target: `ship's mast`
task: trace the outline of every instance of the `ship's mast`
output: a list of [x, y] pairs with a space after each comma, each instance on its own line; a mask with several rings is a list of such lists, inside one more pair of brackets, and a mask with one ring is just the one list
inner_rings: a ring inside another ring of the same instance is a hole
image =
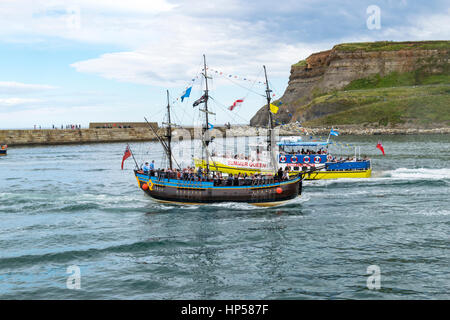
[[[209, 124], [208, 113], [209, 115], [208, 106], [208, 97], [209, 97], [207, 69], [206, 64], [206, 59], [205, 55], [203, 55], [204, 61], [204, 73], [203, 73], [205, 80], [205, 87], [204, 96], [205, 110], [204, 108], [205, 116], [205, 126], [203, 129], [203, 134], [202, 138], [204, 143], [205, 148], [207, 148], [210, 142], [209, 137]], [[208, 175], [209, 171], [209, 157], [207, 151], [208, 150], [205, 150], [206, 156], [206, 172]], [[202, 158], [203, 156], [203, 149], [202, 151]]]
[[272, 135], [273, 125], [272, 114], [270, 109], [271, 95], [272, 90], [270, 90], [268, 82], [266, 68], [264, 64], [263, 66], [265, 75], [266, 85], [266, 94], [267, 102], [268, 122], [268, 126], [267, 145], [267, 151], [271, 152], [272, 148]]
[[272, 90], [270, 90], [268, 82], [267, 74], [265, 65], [263, 65], [265, 75], [266, 87], [267, 108], [268, 118], [268, 124], [267, 145], [267, 150], [269, 153], [272, 168], [275, 172], [277, 170], [275, 156], [274, 158], [273, 145], [273, 122], [271, 108], [270, 110], [271, 94]]
[[169, 169], [173, 170], [173, 162], [175, 162], [175, 164], [181, 171], [181, 168], [179, 164], [176, 160], [172, 155], [171, 145], [172, 133], [172, 125], [176, 127], [177, 125], [172, 123], [171, 121], [170, 110], [169, 95], [169, 91], [167, 89], [167, 110], [168, 122], [162, 122], [162, 126], [166, 125], [166, 132], [164, 136], [167, 140], [165, 142], [164, 140], [153, 127], [148, 121], [144, 116], [144, 118], [148, 125], [151, 130], [161, 144], [167, 157], [169, 161]]
[[167, 144], [169, 163], [169, 168], [171, 171], [173, 166], [172, 163], [172, 156], [171, 143], [172, 135], [171, 124], [170, 109], [169, 96], [169, 92], [167, 89], [167, 109], [168, 121], [166, 135], [167, 140]]

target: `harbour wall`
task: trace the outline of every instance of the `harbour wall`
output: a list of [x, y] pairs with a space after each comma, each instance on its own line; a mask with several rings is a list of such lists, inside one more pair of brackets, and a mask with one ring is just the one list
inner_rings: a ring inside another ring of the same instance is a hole
[[[157, 139], [153, 132], [147, 128], [117, 128], [103, 129], [66, 129], [62, 130], [58, 129], [26, 130], [0, 130], [0, 143], [4, 143], [9, 146], [32, 145], [47, 145], [70, 144], [97, 143], [123, 142], [144, 141], [156, 141]], [[340, 135], [390, 135], [425, 134], [450, 134], [450, 127], [440, 128], [421, 129], [415, 128], [377, 128], [335, 127], [334, 129], [339, 131]], [[215, 127], [211, 132], [211, 136], [220, 137], [232, 137], [265, 135], [266, 133], [253, 127], [245, 126], [239, 126], [229, 130], [219, 127]], [[307, 128], [302, 132], [296, 127], [288, 125], [277, 132], [276, 135], [326, 135], [330, 132], [330, 128]], [[200, 138], [201, 129], [192, 127], [188, 128], [178, 129], [173, 130], [174, 139], [180, 139], [180, 135], [185, 139], [192, 137]], [[160, 128], [158, 134], [164, 136], [164, 129]]]
[[[137, 127], [133, 128], [106, 128], [72, 129], [45, 129], [23, 130], [0, 130], [0, 143], [4, 143], [10, 146], [33, 145], [49, 145], [72, 144], [97, 143], [123, 142], [144, 141], [156, 141], [158, 137], [147, 127]], [[201, 128], [189, 127], [181, 129], [174, 129], [173, 133], [177, 139], [177, 133], [185, 139], [192, 137], [199, 137], [201, 132]], [[215, 127], [213, 132], [222, 135], [225, 129], [221, 127]], [[165, 128], [160, 128], [156, 130], [159, 136], [164, 136], [165, 132]]]
[[95, 143], [117, 142], [136, 141], [151, 141], [156, 139], [155, 135], [147, 128], [123, 128], [121, 129], [78, 129], [56, 130], [52, 129], [44, 130], [0, 130], [0, 143], [5, 143], [9, 146], [30, 145], [47, 145], [70, 144]]

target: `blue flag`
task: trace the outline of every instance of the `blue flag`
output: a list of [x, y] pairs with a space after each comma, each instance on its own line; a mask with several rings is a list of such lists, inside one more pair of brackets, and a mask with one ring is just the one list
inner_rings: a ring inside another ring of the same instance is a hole
[[210, 123], [208, 123], [208, 130], [210, 130], [214, 128], [214, 126]]
[[191, 92], [192, 86], [188, 88], [187, 88], [181, 97], [181, 101], [183, 102], [184, 98], [185, 98], [189, 97]]
[[336, 131], [332, 129], [331, 128], [330, 135], [338, 136], [339, 134], [340, 133]]

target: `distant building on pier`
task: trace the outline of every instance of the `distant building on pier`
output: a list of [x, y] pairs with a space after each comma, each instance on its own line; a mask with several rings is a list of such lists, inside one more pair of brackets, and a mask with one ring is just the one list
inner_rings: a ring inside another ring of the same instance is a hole
[[[106, 128], [104, 129], [117, 128], [144, 128], [142, 127], [148, 128], [148, 124], [145, 122], [95, 122], [89, 124], [89, 129], [99, 129]], [[150, 124], [154, 129], [158, 129], [158, 123], [156, 122], [150, 122]]]

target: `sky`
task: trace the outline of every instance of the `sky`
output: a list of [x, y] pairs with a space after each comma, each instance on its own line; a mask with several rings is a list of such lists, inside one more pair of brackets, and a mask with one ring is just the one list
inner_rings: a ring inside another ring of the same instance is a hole
[[[85, 128], [92, 122], [143, 121], [144, 116], [151, 121], [163, 122], [167, 103], [166, 90], [169, 90], [170, 102], [173, 108], [173, 122], [184, 125], [195, 123], [200, 120], [198, 110], [191, 104], [201, 96], [204, 83], [201, 78], [203, 58], [205, 53], [208, 67], [212, 111], [211, 122], [215, 124], [232, 123], [246, 123], [265, 102], [263, 64], [267, 68], [269, 83], [276, 99], [281, 97], [288, 83], [291, 65], [318, 51], [327, 50], [340, 43], [365, 41], [448, 40], [450, 36], [450, 2], [441, 0], [422, 1], [402, 0], [364, 1], [288, 0], [271, 1], [261, 0], [127, 0], [0, 0], [0, 129], [46, 127], [80, 123]], [[182, 102], [180, 98], [186, 88], [193, 84], [191, 96]], [[243, 103], [231, 112], [226, 108], [238, 99], [244, 99]], [[380, 10], [374, 21], [374, 6]]]

